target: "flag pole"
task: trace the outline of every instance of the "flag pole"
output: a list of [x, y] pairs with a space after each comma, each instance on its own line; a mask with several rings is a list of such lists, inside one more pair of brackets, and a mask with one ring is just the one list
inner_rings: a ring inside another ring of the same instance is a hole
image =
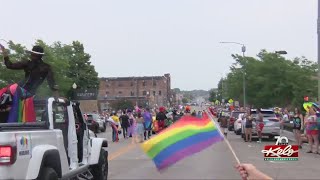
[[[223, 138], [225, 143], [226, 143], [228, 147], [232, 153], [234, 157], [238, 164], [240, 164], [240, 161], [231, 145], [227, 138]], [[210, 118], [217, 126], [217, 128], [219, 132], [221, 135], [222, 136], [224, 137], [224, 135], [221, 130], [220, 127], [217, 122], [214, 121], [212, 116], [210, 112], [206, 110], [205, 110], [207, 114], [208, 114]]]

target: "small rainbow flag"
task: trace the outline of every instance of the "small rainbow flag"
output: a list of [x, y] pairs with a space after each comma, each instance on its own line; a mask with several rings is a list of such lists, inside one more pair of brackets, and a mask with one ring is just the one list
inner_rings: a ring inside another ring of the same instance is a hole
[[153, 138], [143, 143], [142, 146], [143, 151], [153, 160], [158, 170], [163, 170], [181, 160], [196, 153], [201, 151], [215, 143], [222, 141], [223, 137], [217, 128], [212, 120], [211, 121], [207, 115], [206, 117], [201, 119], [195, 117], [189, 116], [184, 116], [179, 120]]
[[33, 97], [31, 97], [25, 98], [27, 97], [26, 94], [27, 93], [25, 90], [18, 87], [15, 92], [13, 97], [13, 101], [12, 105], [7, 122], [9, 123], [13, 123], [17, 122], [21, 123], [28, 122], [35, 122], [36, 120], [36, 116], [34, 108]]

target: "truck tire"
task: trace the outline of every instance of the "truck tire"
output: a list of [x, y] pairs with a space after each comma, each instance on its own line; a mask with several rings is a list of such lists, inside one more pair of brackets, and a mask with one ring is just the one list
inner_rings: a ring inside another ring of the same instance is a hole
[[45, 167], [41, 168], [39, 175], [40, 176], [36, 179], [39, 180], [58, 180], [58, 175], [54, 169], [49, 167]]
[[103, 149], [100, 150], [100, 155], [98, 164], [92, 166], [92, 174], [95, 180], [107, 180], [108, 176], [108, 152]]

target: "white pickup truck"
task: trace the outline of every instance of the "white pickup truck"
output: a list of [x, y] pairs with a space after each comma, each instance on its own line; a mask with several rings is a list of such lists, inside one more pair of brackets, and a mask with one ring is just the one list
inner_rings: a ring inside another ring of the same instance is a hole
[[35, 179], [44, 180], [67, 179], [90, 179], [103, 180], [107, 179], [108, 173], [108, 153], [105, 149], [108, 145], [107, 139], [101, 138], [91, 137], [85, 121], [79, 107], [79, 103], [74, 103], [64, 99], [59, 99], [49, 98], [48, 101], [35, 101], [35, 108], [37, 117], [35, 122], [21, 123], [0, 123], [0, 179]]

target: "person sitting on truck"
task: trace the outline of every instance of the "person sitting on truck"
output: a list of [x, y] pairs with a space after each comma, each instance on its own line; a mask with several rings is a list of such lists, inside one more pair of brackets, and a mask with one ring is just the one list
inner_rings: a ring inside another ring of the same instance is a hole
[[31, 95], [31, 96], [35, 95], [36, 92], [39, 87], [43, 82], [46, 78], [47, 79], [50, 89], [54, 91], [56, 94], [58, 89], [54, 79], [53, 73], [50, 65], [44, 62], [42, 58], [44, 54], [44, 49], [40, 46], [37, 45], [33, 47], [31, 51], [27, 51], [30, 53], [30, 59], [32, 60], [24, 60], [14, 63], [10, 61], [7, 51], [1, 44], [0, 46], [1, 48], [5, 66], [9, 69], [16, 70], [24, 70], [25, 72], [25, 77], [23, 81], [18, 82], [18, 85], [28, 91]]

